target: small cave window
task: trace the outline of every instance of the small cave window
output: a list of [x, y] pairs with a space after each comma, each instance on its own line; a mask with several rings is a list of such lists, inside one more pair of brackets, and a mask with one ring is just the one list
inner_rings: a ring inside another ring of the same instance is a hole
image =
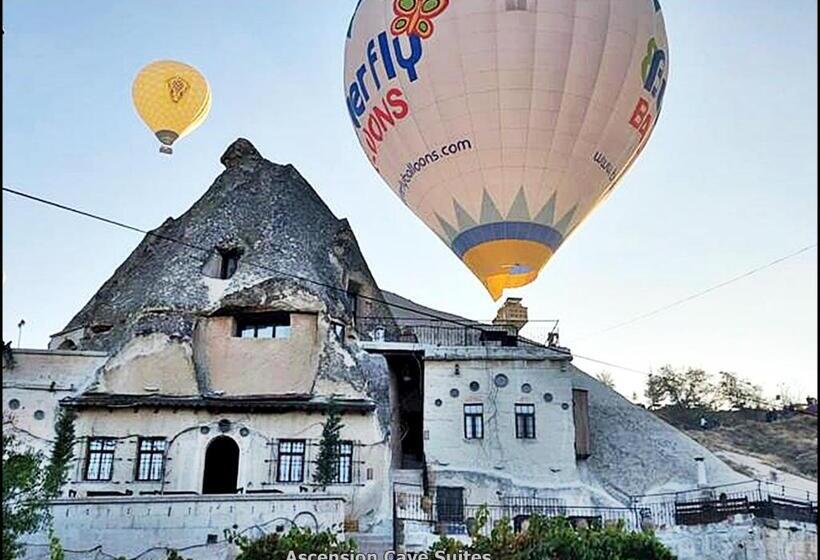
[[209, 258], [203, 267], [202, 272], [207, 276], [218, 279], [230, 279], [235, 273], [238, 268], [239, 262], [242, 255], [241, 249], [235, 248], [221, 248], [214, 251]]
[[356, 319], [359, 311], [359, 296], [362, 286], [358, 283], [352, 280], [348, 280], [347, 285], [347, 294], [349, 301], [352, 318]]
[[271, 314], [260, 314], [237, 317], [236, 321], [237, 325], [236, 336], [242, 338], [289, 338], [291, 333], [291, 321], [289, 313], [273, 313]]
[[239, 251], [235, 249], [228, 250], [220, 250], [219, 253], [220, 260], [219, 265], [219, 279], [228, 279], [232, 277], [236, 271], [238, 267], [240, 256], [241, 256]]
[[58, 347], [58, 350], [77, 350], [77, 346], [75, 342], [69, 339], [65, 339]]

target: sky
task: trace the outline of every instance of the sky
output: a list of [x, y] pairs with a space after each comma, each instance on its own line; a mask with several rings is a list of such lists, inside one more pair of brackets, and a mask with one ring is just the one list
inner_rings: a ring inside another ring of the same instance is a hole
[[[575, 364], [591, 374], [609, 371], [623, 395], [641, 392], [646, 373], [665, 365], [735, 372], [762, 386], [769, 395], [784, 391], [797, 398], [817, 393], [817, 252], [816, 248], [696, 299], [618, 329], [607, 329], [817, 242], [817, 3], [813, 0], [778, 2], [767, 0], [666, 0], [663, 5], [670, 48], [670, 76], [661, 117], [645, 150], [613, 194], [558, 251], [534, 284], [505, 294], [522, 297], [532, 320], [558, 319], [562, 345], [572, 348]], [[7, 0], [3, 1], [3, 185], [68, 204], [143, 228], [154, 228], [169, 216], [180, 216], [223, 171], [218, 157], [236, 137], [247, 137], [270, 161], [294, 164], [338, 216], [348, 218], [379, 286], [426, 305], [477, 319], [492, 319], [498, 306], [449, 249], [400, 202], [371, 167], [358, 144], [345, 107], [342, 78], [345, 33], [356, 0], [283, 1], [142, 0], [138, 2]], [[18, 344], [18, 322], [23, 318], [22, 347], [42, 348], [88, 300], [141, 240], [139, 235], [3, 194], [3, 339]], [[178, 144], [172, 157], [159, 155], [155, 140], [132, 109], [130, 90], [135, 73], [148, 62], [165, 57], [189, 62], [204, 73], [212, 86], [213, 104], [208, 121]], [[532, 322], [532, 331], [546, 331], [548, 323]]]

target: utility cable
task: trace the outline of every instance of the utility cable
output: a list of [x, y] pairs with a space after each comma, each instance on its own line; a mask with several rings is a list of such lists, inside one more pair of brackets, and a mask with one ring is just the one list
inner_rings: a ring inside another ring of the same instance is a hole
[[788, 260], [817, 247], [817, 243], [814, 243], [762, 265], [722, 282], [668, 304], [609, 327], [580, 337], [580, 340], [612, 331], [651, 317], [669, 309], [707, 294], [718, 289], [726, 286]]

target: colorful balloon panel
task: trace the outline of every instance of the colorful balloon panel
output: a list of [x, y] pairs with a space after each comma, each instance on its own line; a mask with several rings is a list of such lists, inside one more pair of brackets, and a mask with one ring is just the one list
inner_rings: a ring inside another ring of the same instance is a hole
[[169, 60], [154, 61], [141, 69], [133, 82], [132, 91], [133, 102], [139, 115], [164, 146], [160, 149], [165, 153], [171, 153], [170, 146], [177, 140], [188, 134], [200, 125], [206, 118], [211, 106], [211, 92], [207, 81], [201, 73], [191, 66], [183, 63]]
[[452, 249], [497, 300], [506, 288], [521, 287], [533, 281], [557, 249], [614, 187], [644, 147], [658, 119], [668, 77], [668, 46], [660, 4], [651, 0], [360, 0], [348, 28], [345, 53], [345, 94], [347, 109], [362, 148], [379, 174], [410, 209]]

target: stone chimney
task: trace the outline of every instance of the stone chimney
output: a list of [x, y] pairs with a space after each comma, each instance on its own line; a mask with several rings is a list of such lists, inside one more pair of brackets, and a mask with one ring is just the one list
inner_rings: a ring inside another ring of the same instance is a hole
[[498, 311], [493, 323], [495, 325], [511, 326], [515, 329], [516, 333], [528, 323], [528, 315], [527, 308], [521, 304], [522, 299], [509, 297]]

